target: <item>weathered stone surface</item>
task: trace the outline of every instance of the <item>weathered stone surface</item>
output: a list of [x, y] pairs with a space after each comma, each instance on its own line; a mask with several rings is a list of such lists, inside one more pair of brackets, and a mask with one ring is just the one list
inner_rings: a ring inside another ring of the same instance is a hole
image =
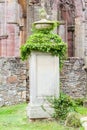
[[[29, 91], [30, 93], [29, 86], [29, 82], [28, 61], [27, 64], [24, 62], [23, 62], [18, 58], [0, 58], [0, 106], [7, 105], [9, 105], [25, 101], [29, 101]], [[82, 69], [83, 67], [83, 63], [84, 63], [83, 59], [73, 57], [75, 58], [69, 58], [65, 61], [63, 69], [61, 73], [61, 81], [62, 85], [61, 89], [66, 93], [73, 97], [77, 98], [78, 97], [84, 97], [86, 93], [86, 72]]]
[[38, 52], [32, 52], [31, 55], [29, 63], [30, 63], [29, 65], [30, 71], [29, 69], [30, 83], [30, 101], [27, 111], [27, 115], [30, 119], [39, 118], [49, 118], [52, 113], [53, 113], [53, 109], [50, 106], [46, 99], [46, 98], [51, 96], [52, 98], [53, 96], [58, 97], [59, 95], [59, 58], [55, 56], [51, 56], [50, 54]]
[[9, 2], [4, 1], [2, 4], [0, 1], [0, 41], [1, 39], [0, 46], [0, 56], [17, 56], [21, 55], [19, 53], [19, 49], [21, 44], [20, 41], [21, 41], [20, 34], [20, 24], [22, 23], [21, 18], [22, 20], [22, 11], [21, 7], [17, 1]]
[[0, 107], [4, 106], [4, 99], [0, 97]]
[[17, 76], [9, 76], [7, 79], [7, 83], [11, 84], [12, 83], [16, 83], [17, 81]]
[[0, 106], [6, 105], [10, 105], [15, 104], [26, 101], [26, 63], [21, 61], [20, 58], [6, 58], [2, 57], [4, 58], [0, 58]]
[[65, 62], [63, 69], [61, 73], [61, 81], [62, 85], [61, 89], [64, 90], [62, 91], [68, 94], [73, 97], [77, 98], [78, 97], [84, 97], [86, 93], [86, 72], [82, 69], [84, 61], [82, 60], [84, 59], [74, 57], [72, 58], [68, 58]]
[[87, 130], [87, 117], [82, 117], [80, 120], [82, 125], [84, 128], [84, 130]]

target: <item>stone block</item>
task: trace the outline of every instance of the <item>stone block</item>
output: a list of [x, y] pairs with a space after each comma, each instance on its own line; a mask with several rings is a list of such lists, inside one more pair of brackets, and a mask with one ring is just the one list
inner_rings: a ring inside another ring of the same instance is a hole
[[51, 118], [52, 114], [54, 111], [50, 106], [51, 105], [46, 104], [40, 105], [42, 104], [30, 104], [32, 105], [29, 104], [27, 108], [27, 114], [29, 118], [29, 119], [33, 120], [34, 119], [39, 119], [43, 118], [41, 119]]
[[26, 99], [26, 91], [23, 91], [22, 94], [22, 99]]
[[18, 82], [17, 81], [17, 76], [15, 74], [14, 76], [10, 76], [7, 78], [7, 82], [11, 84], [14, 83]]
[[4, 7], [5, 9], [5, 4], [4, 3], [0, 3], [0, 23], [3, 23], [5, 19], [5, 10]]
[[1, 42], [1, 53], [2, 51], [1, 56], [6, 56], [7, 50], [7, 39], [2, 39]]
[[18, 35], [19, 31], [19, 26], [16, 24], [7, 24], [7, 34], [9, 35], [13, 34], [14, 36], [15, 34]]
[[0, 107], [4, 106], [4, 99], [2, 98], [0, 98]]
[[[8, 24], [9, 23], [18, 23], [18, 3], [14, 2], [10, 3], [8, 3], [7, 10], [7, 14], [6, 15]], [[13, 14], [14, 14], [14, 15], [13, 16]]]
[[[29, 72], [30, 80], [30, 101], [27, 111], [29, 118], [48, 118], [51, 116], [48, 113], [52, 114], [53, 110], [54, 109], [50, 108], [49, 103], [47, 103], [47, 97], [51, 97], [54, 96], [58, 97], [59, 95], [59, 58], [55, 56], [52, 56], [49, 54], [37, 52], [35, 52], [31, 54], [29, 65], [30, 65], [29, 68], [30, 68]], [[47, 110], [44, 111], [41, 106]]]
[[15, 47], [14, 40], [12, 39], [7, 39], [7, 52], [6, 56], [14, 56], [15, 51]]
[[0, 23], [0, 36], [4, 37], [5, 34], [6, 36], [6, 28], [4, 22], [2, 23]]

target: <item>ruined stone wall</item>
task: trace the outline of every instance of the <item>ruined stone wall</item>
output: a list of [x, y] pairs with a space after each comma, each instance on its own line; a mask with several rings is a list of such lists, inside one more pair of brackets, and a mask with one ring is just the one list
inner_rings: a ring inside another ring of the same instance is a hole
[[77, 98], [78, 97], [83, 97], [85, 96], [86, 88], [86, 73], [83, 69], [83, 65], [84, 63], [83, 59], [74, 57], [70, 58], [68, 58], [65, 62], [63, 69], [61, 73], [61, 84], [62, 82], [61, 87], [62, 85], [61, 89], [62, 89], [64, 93], [68, 94], [73, 97]]
[[15, 104], [26, 101], [26, 63], [21, 61], [19, 58], [0, 58], [0, 106], [6, 105], [10, 105]]
[[[10, 105], [15, 104], [26, 101], [26, 99], [29, 103], [29, 78], [28, 67], [29, 65], [24, 62], [21, 61], [20, 58], [0, 58], [0, 106], [6, 105]], [[85, 96], [86, 88], [86, 72], [82, 69], [83, 67], [84, 62], [83, 59], [79, 58], [69, 58], [65, 61], [63, 69], [60, 76], [61, 84], [62, 82], [61, 89], [62, 89], [64, 93], [68, 94], [73, 97], [81, 97]]]
[[21, 32], [20, 27], [22, 23], [22, 8], [20, 4], [19, 5], [17, 1], [9, 1], [1, 0], [0, 3], [0, 56], [6, 57], [7, 56], [14, 56], [16, 57], [20, 55], [19, 50], [21, 43], [21, 34], [22, 30]]

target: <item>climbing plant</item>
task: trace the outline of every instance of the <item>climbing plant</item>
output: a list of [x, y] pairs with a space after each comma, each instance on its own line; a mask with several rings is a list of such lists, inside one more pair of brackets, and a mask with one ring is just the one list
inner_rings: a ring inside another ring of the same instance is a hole
[[51, 30], [55, 29], [54, 28], [57, 24], [54, 23], [52, 27], [53, 28], [47, 29], [48, 28], [44, 29], [39, 29], [39, 30], [34, 27], [34, 24], [33, 27], [33, 33], [27, 40], [25, 44], [21, 46], [21, 56], [22, 60], [24, 60], [28, 58], [28, 56], [30, 56], [32, 51], [37, 51], [45, 53], [48, 53], [54, 56], [55, 54], [55, 56], [59, 56], [60, 62], [60, 68], [62, 67], [64, 59], [66, 58], [67, 45], [63, 41], [59, 35], [53, 33]]

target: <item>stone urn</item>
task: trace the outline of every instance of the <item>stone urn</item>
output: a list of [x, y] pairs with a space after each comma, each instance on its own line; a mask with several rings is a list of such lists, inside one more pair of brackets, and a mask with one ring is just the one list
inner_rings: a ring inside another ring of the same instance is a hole
[[34, 25], [37, 30], [47, 30], [45, 29], [49, 30], [52, 30], [53, 28], [52, 27], [54, 26], [54, 22], [46, 20], [47, 19], [42, 19], [42, 20], [35, 22], [34, 21]]

